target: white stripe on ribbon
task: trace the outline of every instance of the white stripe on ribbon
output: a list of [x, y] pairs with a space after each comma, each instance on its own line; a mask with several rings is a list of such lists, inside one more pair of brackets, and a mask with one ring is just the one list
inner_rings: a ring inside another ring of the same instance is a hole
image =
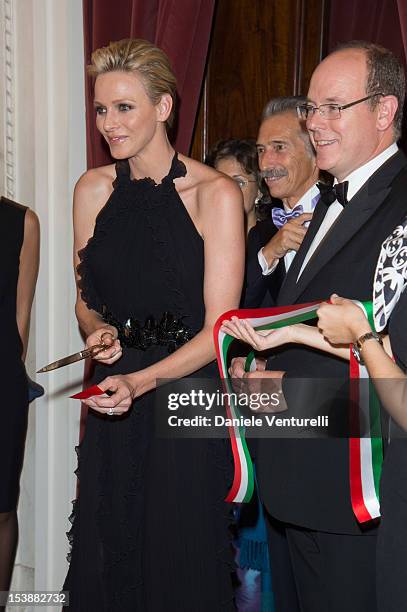
[[[380, 517], [380, 504], [376, 492], [373, 468], [372, 445], [371, 438], [365, 436], [360, 438], [361, 481], [364, 504], [372, 519]], [[369, 374], [365, 366], [358, 363], [359, 375], [359, 431], [362, 433], [366, 431], [370, 431], [370, 399], [369, 384], [363, 381], [369, 380]], [[354, 303], [360, 307], [368, 320], [368, 314], [363, 304], [359, 301], [353, 300]]]
[[322, 304], [316, 304], [309, 306], [287, 312], [283, 314], [275, 315], [264, 317], [252, 318], [248, 317], [247, 319], [254, 328], [256, 329], [264, 325], [267, 325], [283, 321], [290, 318], [296, 317], [300, 315], [308, 313], [317, 309]]
[[[372, 445], [371, 438], [365, 436], [360, 438], [361, 481], [364, 502], [367, 510], [372, 518], [380, 517], [380, 505], [377, 497], [375, 485], [373, 468]], [[370, 378], [366, 368], [359, 364], [359, 420], [360, 432], [363, 433], [370, 430], [370, 414], [369, 385], [366, 381]]]

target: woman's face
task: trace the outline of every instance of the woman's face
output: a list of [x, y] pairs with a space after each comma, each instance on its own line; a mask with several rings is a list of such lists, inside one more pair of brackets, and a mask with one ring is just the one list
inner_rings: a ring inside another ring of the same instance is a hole
[[228, 157], [219, 160], [216, 164], [216, 169], [221, 172], [229, 176], [238, 183], [242, 191], [244, 202], [244, 207], [246, 215], [250, 213], [254, 208], [255, 204], [255, 200], [258, 194], [258, 188], [256, 179], [253, 174], [248, 174], [237, 160], [233, 157]]
[[95, 91], [94, 104], [96, 111], [96, 126], [109, 145], [111, 154], [115, 159], [125, 159], [138, 155], [154, 138], [158, 131], [158, 126], [163, 122], [159, 120], [158, 106], [152, 103], [146, 92], [141, 78], [134, 72], [113, 71], [102, 74], [97, 77], [95, 84]]

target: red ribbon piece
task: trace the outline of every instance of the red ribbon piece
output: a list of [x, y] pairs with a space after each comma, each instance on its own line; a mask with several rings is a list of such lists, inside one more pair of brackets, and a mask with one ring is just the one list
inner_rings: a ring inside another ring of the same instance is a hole
[[105, 393], [98, 385], [94, 385], [74, 395], [70, 396], [70, 398], [75, 399], [82, 400], [87, 399], [92, 396], [99, 395], [101, 395]]

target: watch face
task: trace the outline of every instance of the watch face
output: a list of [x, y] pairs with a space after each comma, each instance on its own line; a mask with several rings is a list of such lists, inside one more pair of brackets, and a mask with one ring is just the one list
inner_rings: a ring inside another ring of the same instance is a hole
[[360, 351], [358, 348], [355, 344], [352, 344], [352, 353], [355, 358], [358, 362], [359, 364], [363, 364], [363, 359], [362, 361]]

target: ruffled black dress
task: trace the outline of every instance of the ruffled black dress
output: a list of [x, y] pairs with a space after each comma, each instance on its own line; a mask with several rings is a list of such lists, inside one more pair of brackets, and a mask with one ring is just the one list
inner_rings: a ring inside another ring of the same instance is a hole
[[[79, 450], [80, 493], [72, 515], [73, 525], [69, 536], [72, 546], [70, 565], [64, 588], [70, 591], [70, 609], [75, 611], [122, 612], [214, 612], [234, 609], [231, 575], [233, 568], [229, 531], [231, 517], [230, 506], [223, 502], [233, 475], [229, 440], [185, 439], [160, 439], [154, 435], [155, 392], [150, 392], [135, 401], [127, 415], [110, 417], [89, 411], [84, 439]], [[122, 358], [112, 366], [96, 365], [95, 383], [110, 375], [138, 371], [167, 356], [175, 344], [158, 345], [148, 339], [165, 312], [183, 323], [184, 340], [199, 332], [204, 322], [203, 282], [204, 262], [203, 243], [174, 186], [173, 179], [186, 175], [186, 168], [175, 155], [168, 175], [158, 186], [151, 179], [131, 180], [128, 161], [117, 163], [114, 191], [97, 218], [94, 234], [81, 254], [80, 272], [83, 298], [88, 307], [121, 324], [122, 343], [133, 343], [133, 347], [124, 347]], [[199, 372], [197, 376], [217, 375], [213, 364]], [[125, 322], [130, 319], [132, 338], [126, 337]]]

